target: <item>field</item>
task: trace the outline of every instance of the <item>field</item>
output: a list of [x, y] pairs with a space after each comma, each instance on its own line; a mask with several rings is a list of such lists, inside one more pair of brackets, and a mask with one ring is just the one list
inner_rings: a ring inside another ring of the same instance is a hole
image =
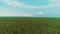
[[60, 18], [34, 18], [30, 17], [32, 18], [26, 18], [28, 17], [24, 18], [14, 17], [0, 17], [0, 34], [60, 34]]

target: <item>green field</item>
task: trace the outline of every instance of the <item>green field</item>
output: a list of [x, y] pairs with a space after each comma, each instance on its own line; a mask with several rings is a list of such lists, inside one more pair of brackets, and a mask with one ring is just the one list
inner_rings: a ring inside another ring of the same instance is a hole
[[0, 20], [0, 34], [60, 34], [60, 18], [26, 18], [28, 17], [24, 18], [14, 17], [1, 17]]

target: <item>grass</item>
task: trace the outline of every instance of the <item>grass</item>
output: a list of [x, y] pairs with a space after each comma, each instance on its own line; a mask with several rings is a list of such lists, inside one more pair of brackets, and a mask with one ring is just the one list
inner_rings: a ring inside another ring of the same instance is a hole
[[13, 17], [1, 17], [0, 20], [0, 34], [60, 34], [60, 18], [25, 18]]

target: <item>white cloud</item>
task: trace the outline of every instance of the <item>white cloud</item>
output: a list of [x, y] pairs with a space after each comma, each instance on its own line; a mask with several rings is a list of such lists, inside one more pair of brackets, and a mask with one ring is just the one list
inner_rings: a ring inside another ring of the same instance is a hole
[[25, 16], [23, 17], [29, 16], [29, 17], [33, 15], [31, 14], [26, 12], [20, 11], [16, 10], [18, 11], [15, 10], [7, 9], [0, 8], [0, 16]]
[[41, 15], [45, 13], [41, 11], [39, 11], [39, 12], [37, 13]]
[[59, 3], [60, 1], [60, 0], [49, 0], [52, 2]]
[[56, 16], [57, 14], [57, 12], [53, 11], [49, 14]]
[[33, 16], [31, 14], [27, 14], [23, 12], [18, 13], [16, 12], [10, 12], [6, 11], [8, 12], [4, 11], [6, 12], [0, 12], [0, 16]]
[[58, 0], [49, 0], [49, 1], [54, 3], [55, 2]]
[[33, 5], [26, 4], [22, 2], [20, 2], [9, 0], [2, 0], [2, 2], [6, 4], [11, 6], [16, 7], [28, 8], [38, 8], [35, 6], [31, 6]]
[[[53, 8], [59, 6], [60, 6], [60, 3], [51, 4], [50, 4], [43, 6], [34, 6], [21, 2], [9, 0], [2, 0], [2, 2], [6, 4], [14, 7], [18, 7], [27, 8], [36, 9], [47, 8]], [[60, 0], [51, 0], [51, 2], [54, 1], [54, 2], [58, 2], [59, 1], [60, 2]]]

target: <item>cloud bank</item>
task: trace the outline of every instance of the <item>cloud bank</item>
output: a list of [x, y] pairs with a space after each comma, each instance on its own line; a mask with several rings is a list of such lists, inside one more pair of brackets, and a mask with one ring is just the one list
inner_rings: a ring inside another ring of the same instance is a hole
[[10, 12], [6, 11], [8, 12], [4, 11], [6, 12], [0, 12], [0, 16], [19, 16], [17, 17], [21, 16], [25, 17], [23, 16], [29, 17], [33, 15], [22, 12], [19, 13], [15, 12]]
[[23, 16], [29, 17], [33, 15], [26, 12], [21, 11], [11, 10], [11, 8], [0, 8], [0, 16], [22, 16], [25, 17]]
[[20, 2], [12, 0], [1, 0], [2, 2], [10, 6], [17, 7], [28, 8], [34, 9], [32, 8], [36, 9], [47, 8], [52, 8], [58, 6], [60, 6], [60, 4], [56, 2], [60, 1], [58, 0], [50, 0], [51, 2], [55, 2], [55, 4], [51, 3], [53, 4], [49, 4], [44, 6], [34, 6], [24, 3], [25, 2]]
[[[48, 8], [52, 8], [60, 6], [59, 0], [50, 0], [51, 2], [52, 3], [44, 6], [36, 6], [27, 4], [23, 2], [19, 2], [15, 0], [2, 0], [0, 1], [7, 5], [14, 7], [23, 8], [32, 9], [36, 9], [37, 10], [37, 9]], [[38, 12], [38, 10], [37, 13], [33, 15], [33, 14], [30, 13], [30, 14], [26, 12], [22, 11], [17, 12], [19, 11], [13, 12], [16, 10], [11, 11], [13, 10], [9, 11], [6, 11], [0, 12], [0, 16], [30, 16], [28, 17], [33, 16], [37, 14], [42, 15], [44, 15], [45, 13], [41, 11]], [[56, 15], [56, 14], [57, 13], [53, 14]], [[31, 10], [31, 11], [32, 11], [33, 10]], [[46, 14], [46, 15], [47, 15], [48, 14]], [[50, 15], [51, 15], [51, 14], [50, 13]]]

